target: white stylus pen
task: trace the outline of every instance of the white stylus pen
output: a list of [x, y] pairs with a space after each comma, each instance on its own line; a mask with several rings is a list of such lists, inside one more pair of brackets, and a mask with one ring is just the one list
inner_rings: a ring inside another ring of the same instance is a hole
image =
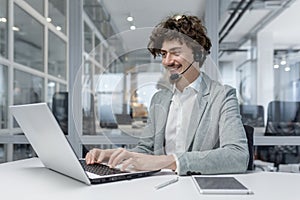
[[155, 187], [156, 190], [160, 189], [174, 183], [178, 181], [180, 179], [177, 177], [175, 178], [170, 180], [166, 182], [160, 184], [156, 186]]

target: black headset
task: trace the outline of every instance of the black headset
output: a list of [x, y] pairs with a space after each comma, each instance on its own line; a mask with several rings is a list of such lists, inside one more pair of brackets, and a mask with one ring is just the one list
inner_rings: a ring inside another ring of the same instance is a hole
[[193, 53], [194, 55], [194, 60], [195, 62], [199, 62], [202, 61], [203, 57], [203, 55], [201, 51], [197, 51], [195, 49]]
[[194, 61], [197, 62], [201, 63], [200, 64], [204, 62], [207, 55], [207, 54], [211, 53], [208, 51], [208, 52], [203, 49], [201, 49], [197, 48], [193, 50], [194, 57]]
[[171, 74], [170, 79], [172, 82], [178, 81], [182, 76], [182, 74], [183, 74], [191, 67], [194, 62], [199, 62], [199, 66], [202, 65], [202, 64], [205, 60], [206, 56], [205, 51], [197, 50], [193, 50], [193, 57], [194, 61], [190, 63], [190, 65], [181, 73], [179, 73]]

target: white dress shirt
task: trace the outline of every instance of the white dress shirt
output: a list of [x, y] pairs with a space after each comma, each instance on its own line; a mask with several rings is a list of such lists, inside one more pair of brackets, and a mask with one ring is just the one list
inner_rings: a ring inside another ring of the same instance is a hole
[[[200, 89], [201, 78], [202, 79], [200, 74], [199, 77], [182, 91], [181, 93], [174, 85], [173, 90], [173, 94], [172, 101], [170, 107], [166, 126], [165, 139], [165, 151], [167, 155], [176, 153], [185, 152], [187, 147], [186, 146], [186, 141], [191, 114], [195, 102], [197, 98], [197, 94]], [[178, 159], [175, 157], [176, 161]]]

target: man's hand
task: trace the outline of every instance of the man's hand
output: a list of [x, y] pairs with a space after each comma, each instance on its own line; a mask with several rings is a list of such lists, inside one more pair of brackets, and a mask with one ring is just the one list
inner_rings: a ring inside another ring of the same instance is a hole
[[94, 148], [87, 153], [85, 157], [86, 163], [89, 164], [100, 163], [108, 161], [110, 157], [115, 150], [116, 149], [108, 149], [104, 150], [96, 148]]
[[150, 155], [133, 152], [127, 151], [126, 149], [120, 148], [116, 150], [115, 150], [110, 157], [108, 163], [111, 167], [115, 167], [117, 165], [122, 164], [122, 165], [121, 169], [124, 170], [128, 168], [128, 167], [133, 169], [136, 170], [143, 170], [147, 171], [149, 170], [170, 169], [174, 170], [176, 169], [176, 165], [175, 158], [171, 155]]
[[135, 170], [141, 170], [146, 171], [150, 170], [169, 169], [176, 170], [176, 165], [175, 158], [171, 155], [150, 155], [139, 153], [129, 151], [123, 148], [115, 149], [109, 149], [103, 150], [95, 148], [88, 152], [85, 158], [87, 164], [91, 164], [104, 162], [108, 162], [107, 164], [112, 167], [116, 167], [117, 165], [122, 164], [121, 170], [125, 171], [128, 167]]

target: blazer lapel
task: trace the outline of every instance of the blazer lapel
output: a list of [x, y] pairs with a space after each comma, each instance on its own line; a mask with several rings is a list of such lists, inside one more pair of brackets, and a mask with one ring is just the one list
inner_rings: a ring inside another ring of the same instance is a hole
[[170, 90], [167, 90], [162, 97], [157, 105], [153, 105], [155, 106], [155, 121], [156, 125], [155, 130], [155, 147], [156, 151], [155, 154], [165, 154], [164, 149], [165, 135], [165, 131], [169, 109], [171, 101], [173, 94]]
[[190, 146], [191, 145], [195, 135], [201, 119], [204, 113], [208, 103], [210, 81], [207, 76], [203, 73], [201, 74], [203, 74], [199, 93], [198, 93], [196, 101], [195, 101], [191, 115], [188, 131], [187, 136], [186, 144], [185, 148], [187, 152], [188, 151]]

